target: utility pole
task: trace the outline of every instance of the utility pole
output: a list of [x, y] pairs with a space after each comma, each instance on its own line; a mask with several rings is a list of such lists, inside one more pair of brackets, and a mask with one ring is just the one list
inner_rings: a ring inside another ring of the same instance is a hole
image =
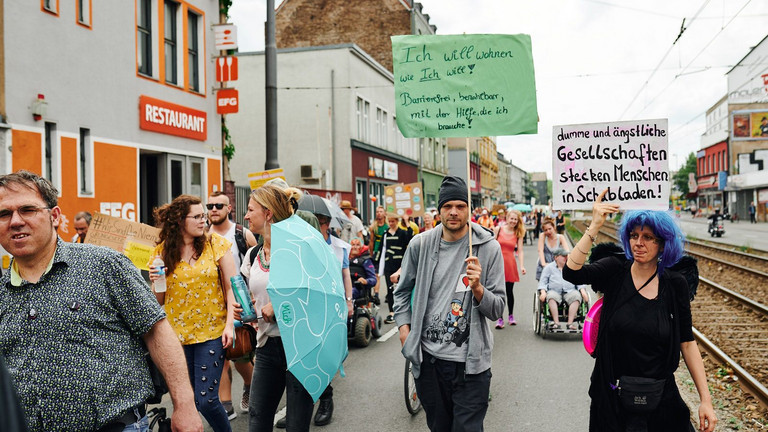
[[266, 124], [266, 153], [265, 170], [267, 170], [279, 168], [278, 155], [277, 126], [277, 98], [276, 75], [277, 68], [276, 61], [275, 13], [274, 0], [267, 0], [267, 19], [265, 27], [265, 90]]

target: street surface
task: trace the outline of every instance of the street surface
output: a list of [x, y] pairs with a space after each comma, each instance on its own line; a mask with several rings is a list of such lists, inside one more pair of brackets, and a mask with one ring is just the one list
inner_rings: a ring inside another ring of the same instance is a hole
[[[550, 337], [543, 339], [532, 332], [532, 305], [536, 286], [535, 273], [537, 255], [535, 246], [527, 244], [524, 248], [527, 273], [515, 287], [515, 314], [519, 325], [493, 331], [495, 342], [493, 358], [492, 398], [485, 421], [485, 429], [491, 432], [500, 431], [530, 432], [562, 428], [565, 421], [569, 430], [586, 430], [588, 426], [589, 399], [587, 393], [593, 360], [584, 350], [580, 337]], [[385, 336], [379, 341], [373, 340], [367, 348], [350, 347], [349, 356], [344, 364], [347, 377], [337, 377], [333, 380], [335, 409], [332, 423], [324, 427], [310, 426], [313, 431], [338, 432], [358, 432], [362, 429], [373, 430], [428, 432], [423, 411], [412, 417], [405, 408], [403, 384], [404, 361], [400, 351], [400, 343], [394, 325], [390, 324], [384, 327]], [[768, 250], [768, 223], [751, 224], [741, 221], [733, 224], [727, 221], [726, 234], [719, 242], [745, 245]], [[696, 237], [710, 239], [706, 232], [706, 219], [693, 219], [683, 214], [679, 220], [684, 231]], [[248, 415], [238, 411], [238, 417], [231, 422], [234, 432], [247, 431]], [[235, 406], [239, 405], [242, 379], [234, 372], [233, 397]], [[170, 408], [170, 398], [166, 395], [164, 405]], [[278, 409], [284, 410], [284, 398]], [[212, 430], [206, 424], [206, 431]]]

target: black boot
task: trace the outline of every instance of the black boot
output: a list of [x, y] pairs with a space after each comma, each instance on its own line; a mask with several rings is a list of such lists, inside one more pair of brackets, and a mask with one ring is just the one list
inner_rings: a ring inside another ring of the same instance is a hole
[[286, 429], [287, 415], [283, 417], [276, 422], [275, 426], [280, 429]]
[[318, 426], [323, 426], [329, 424], [331, 421], [332, 416], [334, 407], [332, 399], [321, 399], [314, 419], [314, 424]]

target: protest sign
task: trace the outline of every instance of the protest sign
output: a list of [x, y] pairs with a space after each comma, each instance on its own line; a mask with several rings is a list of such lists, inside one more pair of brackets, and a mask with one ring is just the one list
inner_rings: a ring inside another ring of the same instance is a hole
[[248, 178], [251, 190], [255, 190], [263, 185], [268, 181], [274, 178], [280, 178], [285, 180], [284, 174], [284, 170], [280, 168], [275, 169], [251, 173], [248, 174]]
[[417, 183], [389, 185], [385, 187], [385, 195], [384, 200], [385, 209], [388, 215], [393, 215], [398, 217], [407, 216], [411, 218], [423, 216], [424, 212], [423, 197], [423, 192], [421, 183]]
[[669, 204], [670, 182], [668, 162], [668, 119], [659, 119], [559, 126], [553, 126], [553, 206], [557, 209], [589, 210], [599, 194], [608, 188], [604, 201], [617, 202], [622, 209], [643, 209], [666, 210]]
[[538, 118], [530, 35], [482, 35], [409, 35], [392, 37], [397, 124], [404, 137], [470, 137], [537, 133]]
[[148, 225], [106, 215], [96, 212], [93, 217], [84, 243], [109, 247], [129, 257], [136, 266], [143, 270], [149, 270], [148, 266], [151, 256], [151, 252], [159, 238], [160, 230]]

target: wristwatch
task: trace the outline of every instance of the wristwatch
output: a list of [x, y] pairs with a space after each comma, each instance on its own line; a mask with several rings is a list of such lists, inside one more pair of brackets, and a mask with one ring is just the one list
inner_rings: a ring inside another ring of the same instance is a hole
[[353, 301], [353, 298], [351, 297], [346, 297], [346, 300], [349, 301]]

